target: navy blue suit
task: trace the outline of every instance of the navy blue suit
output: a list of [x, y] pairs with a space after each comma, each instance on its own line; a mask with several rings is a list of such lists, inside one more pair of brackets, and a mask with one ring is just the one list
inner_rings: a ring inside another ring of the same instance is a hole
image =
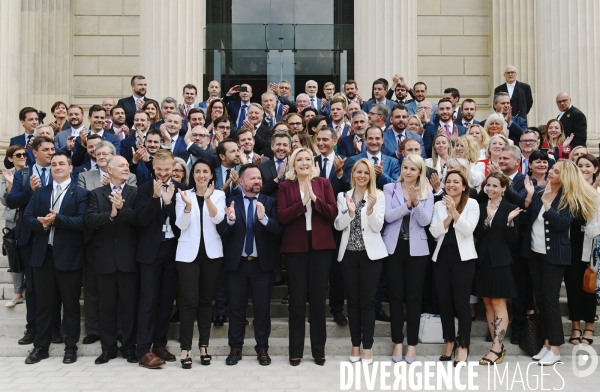
[[[377, 177], [377, 188], [382, 190], [384, 185], [388, 183], [392, 183], [396, 181], [400, 174], [400, 167], [397, 159], [386, 155], [382, 153], [381, 156], [383, 171], [383, 176]], [[356, 161], [362, 158], [368, 159], [367, 153], [365, 152], [348, 158], [344, 166], [344, 173], [345, 181], [350, 182], [352, 169]]]
[[[117, 105], [123, 106], [126, 116], [126, 123], [129, 129], [132, 129], [134, 122], [134, 118], [135, 114], [138, 109], [135, 103], [133, 96], [128, 97], [119, 99]], [[148, 100], [151, 98], [143, 97], [144, 101]]]
[[[81, 145], [81, 138], [78, 136], [75, 140], [75, 148], [74, 146], [72, 161], [74, 166], [79, 166], [86, 162], [90, 160], [89, 156], [87, 153], [87, 148]], [[110, 142], [115, 146], [117, 156], [121, 153], [121, 143], [119, 137], [109, 133], [105, 131], [102, 135], [102, 140]], [[91, 133], [87, 135], [91, 135]]]
[[133, 135], [126, 138], [120, 141], [121, 146], [121, 150], [120, 155], [124, 157], [129, 163], [131, 163], [133, 158], [132, 148], [136, 149], [136, 143], [137, 135], [135, 132]]
[[[351, 157], [357, 155], [355, 148], [353, 143], [355, 135], [348, 135], [343, 137], [338, 140], [337, 147], [337, 153], [342, 156]], [[364, 145], [366, 149], [366, 142], [363, 142], [363, 147]]]
[[[382, 153], [389, 156], [399, 158], [396, 154], [398, 147], [398, 140], [396, 132], [392, 129], [391, 129], [384, 132], [384, 144], [382, 148]], [[421, 155], [423, 159], [427, 158], [424, 144], [423, 140], [421, 136], [415, 133], [409, 131], [405, 131], [406, 136], [415, 139], [419, 141], [421, 146]]]
[[[437, 131], [440, 126], [438, 121], [438, 123], [429, 123], [425, 128], [423, 134], [423, 141], [425, 149], [425, 154], [426, 152], [428, 158], [431, 158], [432, 154], [433, 140], [437, 135]], [[454, 124], [458, 129], [458, 135], [461, 136], [466, 133], [466, 128], [461, 125], [454, 123]], [[450, 131], [453, 132], [453, 130]]]
[[[240, 109], [242, 105], [241, 101], [235, 101], [233, 96], [227, 95], [222, 99], [225, 105], [229, 116], [232, 129], [237, 128], [238, 123], [237, 122]], [[251, 102], [248, 102], [247, 105], [249, 106]], [[246, 108], [246, 114], [248, 109]]]
[[[344, 137], [348, 136], [349, 132], [351, 132], [351, 127], [349, 124], [345, 123], [344, 124], [342, 130], [342, 132], [339, 138], [340, 139]], [[328, 122], [327, 126], [332, 128], [332, 129], [336, 130], [336, 129], [332, 122]]]
[[187, 151], [187, 147], [184, 140], [184, 137], [180, 136], [176, 140], [174, 149], [172, 150], [174, 156], [182, 158], [186, 163], [189, 157], [189, 152]]
[[[20, 145], [24, 147], [26, 146], [26, 138], [24, 134], [21, 134], [10, 139], [9, 147], [15, 145]], [[35, 163], [35, 158], [30, 148], [26, 148], [27, 158], [26, 165], [29, 166]], [[4, 166], [6, 169], [10, 169], [14, 167], [14, 165], [6, 156], [4, 159]]]

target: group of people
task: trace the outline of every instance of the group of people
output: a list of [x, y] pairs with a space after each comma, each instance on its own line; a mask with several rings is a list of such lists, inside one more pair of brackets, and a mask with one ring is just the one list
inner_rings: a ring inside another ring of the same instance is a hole
[[[65, 343], [64, 363], [75, 363], [80, 332], [80, 295], [83, 281], [86, 344], [100, 340], [103, 352], [95, 361], [101, 365], [116, 357], [118, 349], [128, 361], [152, 369], [177, 359], [165, 346], [176, 297], [180, 323], [181, 367], [191, 369], [194, 322], [198, 322], [201, 365], [210, 365], [210, 324], [223, 326], [229, 316], [227, 365], [234, 365], [242, 359], [248, 299], [252, 296], [256, 358], [261, 365], [269, 365], [270, 310], [272, 286], [283, 281], [282, 260], [287, 271], [289, 314], [289, 362], [296, 367], [303, 358], [307, 302], [309, 306], [311, 356], [317, 365], [325, 364], [327, 289], [330, 311], [338, 325], [349, 325], [351, 339], [350, 361], [372, 363], [375, 320], [390, 321], [393, 361], [416, 361], [420, 317], [423, 310], [440, 313], [446, 346], [439, 360], [467, 361], [475, 300], [483, 298], [492, 346], [480, 364], [502, 363], [509, 321], [506, 299], [512, 299], [513, 313], [511, 343], [518, 344], [529, 314], [539, 311], [545, 344], [534, 358], [543, 366], [559, 362], [563, 336], [558, 294], [564, 277], [573, 327], [572, 343], [592, 344], [596, 298], [580, 288], [590, 257], [591, 241], [600, 234], [598, 160], [586, 151], [586, 117], [572, 105], [566, 92], [556, 96], [560, 115], [542, 127], [527, 127], [526, 116], [532, 105], [530, 86], [516, 81], [516, 68], [506, 67], [506, 84], [498, 87], [493, 99], [495, 112], [482, 123], [475, 121], [476, 101], [462, 100], [457, 88], [447, 88], [436, 106], [426, 100], [427, 86], [419, 81], [410, 89], [401, 75], [394, 75], [392, 89], [385, 78], [373, 81], [372, 98], [363, 102], [355, 81], [346, 81], [342, 93], [332, 94], [336, 87], [329, 83], [325, 98], [317, 98], [317, 82], [306, 82], [305, 92], [292, 99], [290, 82], [271, 83], [260, 104], [252, 102], [252, 87], [246, 84], [232, 86], [221, 100], [218, 81], [208, 84], [209, 99], [196, 105], [197, 88], [190, 84], [183, 87], [183, 105], [170, 96], [159, 102], [146, 98], [147, 80], [138, 74], [131, 79], [132, 95], [115, 103], [110, 97], [88, 109], [89, 129], [83, 125], [84, 109], [57, 101], [51, 109], [56, 122], [41, 126], [36, 108], [22, 108], [19, 117], [26, 133], [13, 138], [6, 154], [1, 193], [7, 226], [14, 228], [24, 274], [14, 274], [16, 296], [6, 306], [22, 302], [23, 279], [27, 290], [27, 327], [20, 344], [34, 344], [25, 363], [34, 364], [47, 357], [50, 343]], [[380, 305], [386, 296], [391, 308], [389, 317]], [[407, 327], [407, 346], [404, 350], [404, 323]], [[342, 313], [346, 301], [348, 320]]]

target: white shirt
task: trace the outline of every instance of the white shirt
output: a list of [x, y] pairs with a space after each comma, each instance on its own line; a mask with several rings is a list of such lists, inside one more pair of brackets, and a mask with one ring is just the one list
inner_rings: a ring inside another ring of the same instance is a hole
[[514, 90], [516, 85], [516, 81], [511, 84], [507, 83], [506, 82], [507, 88], [507, 90], [510, 98], [512, 98]]
[[98, 167], [96, 162], [94, 161], [90, 161], [90, 168], [91, 170], [95, 169], [99, 169], [99, 167]]
[[121, 187], [120, 188], [121, 193], [125, 185], [125, 183], [121, 184], [123, 185], [118, 185], [114, 184], [111, 182], [109, 182], [110, 187], [111, 191], [114, 190], [115, 186]]
[[546, 211], [543, 205], [538, 215], [532, 226], [531, 250], [537, 253], [546, 254], [545, 228], [543, 215]]
[[[256, 220], [265, 226], [268, 224], [268, 217], [265, 212], [264, 218], [259, 220], [257, 216], [256, 203], [258, 200], [259, 193], [254, 197], [256, 198], [253, 202], [253, 213]], [[251, 256], [254, 257], [258, 257], [256, 242], [256, 236], [253, 236], [253, 249], [252, 254], [248, 255], [245, 251], [246, 242], [244, 239], [244, 244], [242, 254], [243, 257]], [[244, 210], [247, 219], [247, 213], [250, 200], [246, 199], [246, 195], [242, 190], [244, 205]], [[230, 226], [234, 225], [235, 221], [231, 221], [227, 215], [227, 222]], [[238, 217], [235, 218], [238, 219]]]
[[[454, 124], [452, 118], [447, 124], [448, 125], [448, 129], [447, 131], [451, 134], [453, 133], [454, 129]], [[445, 123], [440, 120], [439, 122], [439, 126], [441, 127], [446, 131], [446, 123]]]
[[78, 137], [80, 133], [80, 132], [84, 127], [82, 124], [78, 129], [71, 127], [71, 136]]
[[[71, 182], [70, 176], [68, 179], [61, 183], [54, 182], [53, 186], [53, 190], [50, 203], [51, 209], [57, 213], [59, 212], [61, 207], [62, 201], [67, 190]], [[50, 233], [49, 237], [48, 244], [53, 245], [53, 243], [55, 228], [53, 225], [50, 230]]]
[[97, 167], [100, 173], [100, 177], [101, 179], [105, 176], [103, 175], [107, 175], [109, 174], [105, 172], [101, 169], [100, 168], [98, 165]]
[[100, 136], [101, 137], [103, 137], [104, 131], [104, 130], [99, 131], [101, 132], [95, 133], [90, 129], [90, 132], [88, 136], [94, 134], [96, 134]]
[[[312, 228], [312, 221], [311, 223], [312, 215], [312, 207], [311, 205], [312, 201], [309, 201], [306, 205], [305, 219], [306, 221], [306, 230], [311, 232]], [[301, 189], [300, 191], [301, 199], [305, 198], [304, 197], [304, 193]]]
[[557, 118], [559, 121], [561, 118], [564, 114], [564, 113], [570, 109], [571, 109], [572, 105], [572, 103], [567, 110], [563, 112], [560, 112]]
[[[45, 173], [45, 182], [41, 184], [43, 185], [41, 186], [46, 186], [49, 182], [51, 172], [50, 170], [50, 166], [45, 167], [45, 168], [36, 163], [34, 165], [34, 172], [42, 181], [42, 173]], [[46, 168], [45, 172], [42, 170]]]
[[[335, 158], [335, 153], [333, 150], [330, 155], [326, 156], [321, 155], [321, 165], [326, 165], [326, 178], [329, 179], [333, 166], [333, 162]], [[327, 160], [327, 162], [324, 161], [325, 157]]]

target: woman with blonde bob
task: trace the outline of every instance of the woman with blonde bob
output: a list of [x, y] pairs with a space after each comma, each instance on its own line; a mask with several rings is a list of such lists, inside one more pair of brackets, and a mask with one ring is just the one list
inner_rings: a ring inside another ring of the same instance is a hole
[[486, 154], [488, 146], [490, 139], [490, 137], [485, 129], [479, 124], [471, 124], [467, 130], [467, 134], [473, 137], [477, 141], [479, 148], [478, 154], [479, 160], [486, 158]]
[[289, 359], [292, 366], [299, 365], [303, 356], [305, 333], [306, 299], [310, 292], [310, 335], [312, 355], [316, 364], [323, 366], [325, 362], [326, 326], [325, 317], [326, 292], [331, 261], [336, 244], [331, 223], [337, 216], [337, 206], [330, 180], [319, 177], [311, 150], [304, 146], [295, 150], [290, 157], [286, 180], [280, 183], [278, 190], [278, 216], [280, 223], [284, 226], [281, 244], [281, 252], [285, 258], [289, 280]]
[[[485, 166], [484, 173], [487, 178], [490, 172], [500, 170], [498, 165], [499, 161], [499, 156], [502, 150], [502, 148], [509, 145], [509, 140], [505, 136], [501, 135], [496, 135], [491, 137], [488, 146], [486, 153], [486, 159], [480, 160]], [[494, 169], [494, 170], [490, 170], [490, 168]], [[499, 170], [495, 170], [497, 168]]]
[[508, 138], [509, 134], [505, 119], [501, 114], [497, 113], [493, 113], [486, 119], [484, 127], [485, 130], [491, 138], [495, 135], [502, 135]]
[[423, 127], [422, 123], [420, 119], [417, 115], [412, 115], [408, 117], [407, 123], [406, 130], [417, 134], [422, 136], [423, 132]]
[[376, 179], [374, 167], [370, 160], [361, 157], [353, 166], [351, 176], [351, 190], [347, 192], [339, 192], [337, 199], [338, 214], [334, 223], [335, 229], [342, 232], [341, 241], [338, 254], [346, 294], [349, 323], [352, 345], [350, 361], [355, 362], [361, 360], [360, 346], [363, 345], [362, 361], [368, 364], [372, 363], [372, 349], [375, 324], [376, 303], [375, 298], [384, 260], [388, 254], [381, 236], [385, 211], [385, 196], [376, 187]]
[[[426, 175], [426, 167], [424, 161], [420, 156], [414, 154], [404, 157], [401, 174], [396, 183], [385, 185], [383, 190], [386, 204], [385, 219], [388, 224], [383, 233], [383, 238], [389, 257], [383, 262], [389, 295], [391, 318], [391, 332], [394, 345], [392, 360], [399, 363], [402, 359], [404, 336], [403, 332], [404, 322], [406, 318], [408, 345], [405, 360], [409, 364], [416, 360], [416, 348], [418, 341], [423, 288], [429, 255], [429, 248], [425, 228], [431, 223], [434, 201], [432, 192], [429, 190]], [[404, 316], [404, 303], [406, 303], [407, 312]]]
[[542, 335], [545, 340], [542, 349], [532, 358], [542, 365], [552, 365], [561, 360], [560, 347], [564, 342], [564, 337], [559, 303], [560, 291], [566, 268], [572, 264], [572, 253], [570, 235], [570, 227], [575, 217], [585, 220], [594, 219], [600, 201], [598, 192], [586, 182], [575, 163], [561, 158], [549, 171], [546, 185], [534, 188], [532, 181], [526, 178], [524, 183], [527, 193], [525, 204], [529, 214], [528, 226], [525, 232], [521, 256], [528, 258], [528, 265], [540, 314]]
[[457, 138], [454, 149], [454, 158], [464, 158], [469, 162], [470, 168], [469, 183], [471, 188], [475, 188], [479, 192], [481, 185], [485, 178], [485, 165], [483, 162], [479, 162], [479, 150], [477, 141], [471, 136], [465, 134]]
[[438, 134], [433, 138], [432, 158], [428, 158], [424, 161], [427, 166], [432, 168], [436, 170], [440, 178], [444, 176], [446, 172], [447, 161], [451, 158], [453, 149], [452, 148], [452, 142], [449, 137], [444, 134]]

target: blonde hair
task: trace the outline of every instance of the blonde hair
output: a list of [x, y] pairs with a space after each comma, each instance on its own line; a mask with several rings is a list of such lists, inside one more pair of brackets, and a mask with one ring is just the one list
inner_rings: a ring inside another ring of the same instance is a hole
[[586, 150], [586, 154], [590, 153], [589, 152], [586, 146], [581, 145], [573, 148], [570, 153], [569, 160], [575, 162], [575, 154], [574, 154], [576, 150], [580, 149], [584, 149]]
[[[465, 146], [467, 160], [471, 163], [478, 161], [479, 152], [479, 148], [478, 143], [472, 136], [465, 134], [458, 137], [455, 145], [460, 144]], [[456, 158], [456, 147], [455, 147], [454, 154]]]
[[489, 159], [491, 156], [490, 148], [491, 146], [493, 141], [498, 138], [502, 139], [506, 147], [507, 146], [509, 145], [508, 139], [505, 136], [501, 135], [495, 135], [491, 137], [486, 150], [486, 155]]
[[579, 169], [574, 162], [564, 159], [560, 159], [556, 164], [561, 163], [559, 176], [561, 181], [562, 195], [558, 207], [558, 211], [568, 208], [571, 215], [575, 217], [580, 217], [586, 220], [592, 219], [596, 215], [597, 208], [600, 203], [600, 195], [597, 190], [592, 187], [584, 178]]
[[[419, 188], [419, 200], [426, 200], [429, 192], [427, 179], [426, 174], [426, 166], [424, 161], [422, 157], [416, 154], [412, 154], [405, 156], [404, 161], [408, 160], [414, 164], [420, 171], [419, 177], [417, 180], [417, 184]], [[402, 171], [396, 182], [403, 182]]]
[[[564, 128], [561, 122], [557, 119], [550, 119], [546, 125], [545, 140], [550, 148], [554, 148], [558, 146], [562, 146], [566, 138], [565, 135]], [[557, 139], [555, 144], [551, 144], [551, 141], [550, 136], [548, 130], [551, 123], [552, 123], [554, 122], [558, 123], [561, 132]]]
[[486, 132], [490, 135], [489, 130], [489, 125], [494, 122], [499, 122], [502, 126], [502, 131], [501, 129], [502, 135], [503, 135], [508, 138], [509, 135], [508, 130], [505, 119], [504, 118], [501, 114], [497, 113], [493, 113], [486, 119], [484, 128]]
[[308, 153], [311, 159], [312, 164], [312, 168], [309, 174], [309, 180], [313, 181], [312, 180], [320, 175], [314, 165], [314, 157], [312, 152], [309, 148], [305, 147], [301, 147], [293, 151], [289, 161], [292, 163], [288, 165], [288, 170], [285, 176], [287, 180], [295, 181], [297, 178], [296, 172], [294, 167], [296, 158], [299, 153], [304, 152]]
[[[447, 163], [447, 168], [451, 165], [457, 165], [463, 168], [464, 169], [464, 173], [470, 184], [470, 171], [471, 167], [470, 164], [467, 159], [463, 158], [450, 158]], [[444, 182], [445, 184], [445, 180], [444, 178]], [[449, 168], [448, 171], [450, 171]]]
[[421, 120], [416, 114], [412, 114], [414, 115], [409, 116], [407, 120], [407, 125], [409, 121], [410, 123], [411, 118], [412, 118], [416, 119], [419, 125], [420, 130], [420, 134], [419, 132], [416, 132], [420, 135], [422, 135], [423, 131], [423, 128]]
[[354, 189], [356, 185], [355, 184], [354, 174], [360, 164], [364, 164], [368, 167], [369, 173], [369, 182], [367, 188], [369, 194], [373, 194], [377, 196], [379, 191], [376, 186], [376, 179], [374, 167], [372, 163], [368, 158], [362, 158], [355, 162], [352, 168], [350, 183], [351, 181], [351, 188]]
[[479, 129], [482, 136], [482, 140], [480, 145], [479, 148], [482, 149], [487, 149], [489, 144], [490, 138], [490, 137], [486, 129], [479, 124], [471, 124], [468, 129], [467, 134], [471, 136], [472, 136], [470, 132], [473, 127], [474, 129], [474, 127]]
[[434, 137], [432, 144], [432, 159], [433, 167], [436, 167], [437, 165], [438, 156], [437, 152], [435, 148], [435, 143], [438, 138], [443, 137], [447, 139], [448, 143], [448, 159], [452, 156], [453, 152], [452, 146], [452, 142], [450, 138], [444, 134], [439, 134]]

